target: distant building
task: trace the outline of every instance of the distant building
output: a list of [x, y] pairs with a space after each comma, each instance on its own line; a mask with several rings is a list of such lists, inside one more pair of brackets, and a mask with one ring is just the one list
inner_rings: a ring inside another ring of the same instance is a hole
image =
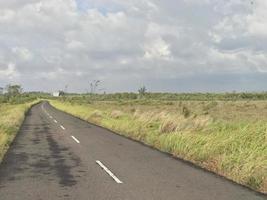
[[52, 95], [53, 97], [57, 97], [64, 96], [64, 92], [60, 90], [60, 91], [53, 92]]
[[59, 97], [60, 96], [60, 92], [58, 90], [57, 92], [53, 92], [52, 95], [54, 97]]

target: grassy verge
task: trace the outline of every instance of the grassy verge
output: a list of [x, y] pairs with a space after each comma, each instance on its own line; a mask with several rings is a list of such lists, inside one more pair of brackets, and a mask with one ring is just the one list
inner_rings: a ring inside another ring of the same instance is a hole
[[4, 103], [0, 104], [0, 163], [3, 157], [17, 133], [23, 120], [24, 120], [25, 114], [32, 105], [37, 103], [39, 101], [35, 101], [30, 103], [16, 104], [10, 104]]
[[83, 119], [108, 128], [128, 137], [132, 138], [154, 147], [162, 151], [170, 153], [178, 157], [192, 162], [198, 165], [258, 191], [266, 193], [267, 191], [267, 102], [195, 102], [183, 101], [177, 102], [149, 101], [129, 101], [109, 102], [73, 103], [55, 100], [50, 103], [57, 108]]

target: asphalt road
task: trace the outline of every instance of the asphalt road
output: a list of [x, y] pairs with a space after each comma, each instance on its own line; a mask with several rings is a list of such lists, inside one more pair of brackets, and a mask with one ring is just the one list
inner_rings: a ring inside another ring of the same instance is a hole
[[267, 198], [264, 196], [205, 171], [153, 149], [115, 134], [102, 128], [90, 124], [57, 110], [45, 102], [33, 107], [27, 116], [16, 139], [7, 153], [0, 167], [0, 200], [55, 200], [60, 199], [91, 200], [161, 200], [173, 199], [178, 200], [262, 200]]

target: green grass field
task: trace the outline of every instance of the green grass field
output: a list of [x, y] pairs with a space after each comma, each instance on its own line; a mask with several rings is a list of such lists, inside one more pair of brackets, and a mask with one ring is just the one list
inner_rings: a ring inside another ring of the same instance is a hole
[[148, 145], [183, 159], [193, 162], [195, 164], [259, 191], [267, 193], [267, 101], [176, 101], [142, 100], [116, 101], [88, 101], [88, 103], [76, 101], [75, 102], [52, 100], [51, 104], [59, 109], [86, 120], [113, 130], [123, 135], [142, 142]]
[[38, 102], [39, 101], [35, 101], [28, 103], [18, 104], [0, 103], [0, 163], [2, 159], [9, 146], [13, 140], [16, 135], [17, 131], [18, 131], [20, 126], [24, 119], [25, 114], [27, 111], [33, 104]]

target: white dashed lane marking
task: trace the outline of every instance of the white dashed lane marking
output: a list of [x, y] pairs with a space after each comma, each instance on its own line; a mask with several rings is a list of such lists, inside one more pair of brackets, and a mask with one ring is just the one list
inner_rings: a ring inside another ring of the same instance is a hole
[[96, 163], [104, 170], [105, 170], [106, 173], [113, 178], [116, 183], [120, 184], [124, 183], [114, 175], [101, 161], [97, 160]]
[[78, 139], [73, 136], [71, 136], [75, 142], [76, 141], [79, 145], [80, 141]]
[[[111, 177], [112, 177], [115, 182], [119, 184], [120, 184], [124, 183], [114, 175], [101, 161], [97, 160], [96, 163]], [[46, 114], [47, 114], [50, 119], [53, 119], [53, 118], [44, 108], [42, 104], [42, 108]], [[72, 136], [71, 136], [74, 141], [79, 144], [80, 144], [80, 142], [76, 137]], [[64, 130], [65, 130], [65, 127], [62, 125], [60, 125], [60, 128]], [[52, 120], [56, 123], [58, 123], [58, 121], [54, 119], [55, 120]]]

